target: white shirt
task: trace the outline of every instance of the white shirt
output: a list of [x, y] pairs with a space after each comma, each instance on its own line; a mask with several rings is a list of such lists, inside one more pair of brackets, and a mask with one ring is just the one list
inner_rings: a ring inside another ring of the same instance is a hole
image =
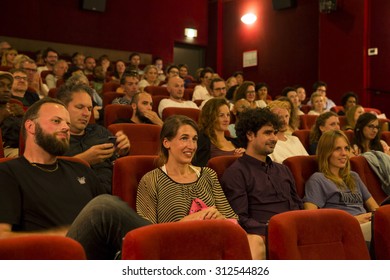
[[194, 89], [193, 95], [192, 97], [192, 101], [197, 100], [206, 100], [211, 98], [212, 97], [208, 91], [207, 88], [201, 85], [197, 85]]
[[308, 155], [307, 151], [306, 150], [301, 142], [298, 137], [284, 134], [287, 139], [286, 141], [278, 140], [273, 153], [269, 155], [272, 160], [279, 163], [282, 163], [286, 158], [299, 155]]
[[188, 108], [192, 108], [199, 109], [197, 105], [193, 102], [192, 101], [188, 101], [178, 102], [168, 98], [166, 99], [162, 99], [159, 104], [158, 109], [158, 113], [161, 118], [162, 118], [162, 113], [165, 108], [170, 107]]

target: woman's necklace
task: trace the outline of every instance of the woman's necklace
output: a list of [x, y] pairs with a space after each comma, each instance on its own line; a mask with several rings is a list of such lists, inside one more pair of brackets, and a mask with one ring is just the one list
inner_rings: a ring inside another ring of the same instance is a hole
[[53, 169], [48, 169], [41, 166], [35, 163], [29, 163], [33, 166], [36, 167], [41, 170], [45, 172], [53, 172], [57, 170], [58, 170], [58, 161], [56, 161], [55, 166]]

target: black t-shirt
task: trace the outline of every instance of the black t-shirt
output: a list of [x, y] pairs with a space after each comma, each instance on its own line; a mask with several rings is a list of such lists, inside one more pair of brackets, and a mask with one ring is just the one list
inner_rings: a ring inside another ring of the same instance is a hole
[[12, 224], [12, 231], [33, 231], [50, 229], [54, 227], [70, 225], [85, 205], [94, 197], [100, 194], [106, 193], [92, 170], [83, 164], [59, 159], [58, 165], [39, 165], [46, 170], [56, 170], [51, 172], [45, 171], [37, 167], [30, 164], [23, 156], [0, 164], [0, 223]]

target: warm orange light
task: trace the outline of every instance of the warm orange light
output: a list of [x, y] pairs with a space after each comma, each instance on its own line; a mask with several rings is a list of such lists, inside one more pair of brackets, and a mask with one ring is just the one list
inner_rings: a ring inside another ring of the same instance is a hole
[[251, 13], [248, 13], [246, 14], [241, 17], [241, 21], [245, 24], [250, 25], [248, 24], [252, 24], [257, 20], [257, 16], [255, 14]]

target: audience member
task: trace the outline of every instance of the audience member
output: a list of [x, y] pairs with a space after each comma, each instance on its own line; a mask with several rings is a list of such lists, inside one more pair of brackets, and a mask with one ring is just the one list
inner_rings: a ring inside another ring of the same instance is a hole
[[230, 135], [230, 137], [235, 138], [237, 137], [235, 127], [239, 120], [240, 114], [244, 111], [250, 108], [250, 104], [249, 101], [243, 98], [235, 102], [231, 111], [231, 112], [235, 117], [235, 123], [233, 123], [229, 124], [228, 128]]
[[98, 93], [101, 98], [103, 98], [103, 86], [105, 82], [106, 78], [106, 74], [104, 69], [103, 66], [99, 65], [100, 66], [96, 66], [93, 70], [93, 78], [91, 82], [92, 86], [93, 89]]
[[85, 60], [85, 55], [83, 53], [75, 52], [72, 56], [72, 62], [73, 66], [75, 66], [82, 70], [84, 70], [85, 66], [84, 62]]
[[34, 92], [28, 91], [28, 79], [26, 71], [19, 69], [13, 69], [11, 72], [13, 75], [14, 80], [12, 86], [12, 98], [16, 99], [22, 102], [24, 107], [28, 107], [40, 99], [38, 94]]
[[244, 81], [244, 75], [242, 71], [236, 71], [233, 75], [234, 78], [235, 76], [238, 85], [241, 86], [241, 85]]
[[180, 64], [178, 65], [179, 69], [179, 76], [183, 79], [185, 84], [185, 88], [187, 88], [188, 84], [189, 84], [194, 82], [194, 78], [189, 74], [189, 68], [187, 64]]
[[[203, 101], [199, 107], [199, 109], [202, 109], [204, 105], [205, 105], [207, 101], [213, 98], [225, 98], [226, 96], [226, 86], [225, 81], [221, 78], [215, 78], [211, 80], [210, 85], [210, 91], [211, 97], [207, 99], [203, 100]], [[232, 104], [228, 102], [229, 104], [229, 109], [232, 109]]]
[[245, 150], [238, 147], [238, 143], [235, 139], [225, 136], [225, 132], [228, 131], [228, 127], [230, 123], [230, 112], [229, 105], [225, 99], [219, 98], [209, 99], [202, 109], [199, 120], [199, 126], [200, 132], [198, 142], [198, 148], [192, 164], [199, 166], [206, 166], [209, 159], [215, 157], [223, 155], [235, 155], [240, 156]]
[[[229, 77], [226, 81], [227, 92], [231, 87], [238, 85], [236, 78], [233, 76]], [[233, 99], [233, 95], [231, 98], [228, 99], [231, 100]]]
[[[333, 101], [326, 97], [328, 96], [326, 95], [327, 89], [327, 85], [326, 83], [321, 81], [318, 81], [314, 83], [313, 88], [313, 92], [317, 92], [321, 94], [321, 95], [324, 99], [324, 105], [323, 103], [324, 109], [325, 110], [329, 110], [336, 105]], [[312, 105], [312, 101], [311, 100], [306, 104], [311, 105]]]
[[[215, 171], [207, 167], [200, 167], [192, 165], [191, 162], [197, 148], [198, 127], [194, 121], [186, 116], [176, 115], [168, 118], [164, 124], [160, 136], [160, 148], [159, 167], [151, 171], [144, 175], [139, 183], [137, 193], [136, 208], [139, 215], [154, 224], [172, 222], [181, 222], [197, 220], [229, 219], [237, 219], [237, 216], [230, 206], [222, 190]], [[191, 204], [197, 200], [202, 200], [208, 207], [194, 213], [190, 213]]]
[[144, 69], [144, 79], [141, 80], [138, 85], [141, 92], [142, 91], [143, 91], [145, 87], [150, 86], [159, 86], [160, 82], [158, 79], [158, 70], [156, 66], [154, 65], [147, 65]]
[[42, 57], [45, 63], [45, 66], [41, 66], [37, 69], [39, 74], [43, 71], [48, 71], [48, 70], [52, 71], [57, 60], [58, 60], [59, 54], [57, 51], [51, 48], [48, 48], [44, 50], [42, 54]]
[[1, 42], [0, 43], [0, 57], [2, 57], [4, 52], [7, 50], [11, 49], [12, 48], [10, 44], [8, 42], [4, 41], [3, 41]]
[[11, 73], [7, 72], [0, 71], [0, 129], [2, 133], [2, 138], [4, 153], [5, 157], [17, 157], [19, 152], [19, 137], [21, 126], [21, 119], [24, 114], [23, 107], [18, 104], [9, 102], [11, 98], [11, 90], [13, 82], [13, 77]]
[[299, 109], [301, 105], [301, 103], [296, 90], [294, 87], [285, 87], [282, 91], [281, 95], [288, 98], [292, 103], [294, 108], [293, 108], [298, 116], [304, 114], [304, 112], [303, 112]]
[[139, 81], [139, 76], [135, 72], [131, 72], [129, 73], [125, 73], [122, 77], [120, 81], [120, 86], [121, 90], [124, 94], [124, 96], [122, 97], [115, 98], [112, 102], [112, 104], [116, 104], [131, 105], [131, 102], [134, 95], [139, 92], [139, 85], [138, 87]]
[[156, 112], [152, 111], [153, 102], [152, 97], [149, 93], [145, 92], [141, 92], [136, 94], [135, 94], [133, 98], [131, 103], [132, 109], [132, 115], [130, 119], [119, 119], [114, 122], [117, 123], [124, 123], [143, 124], [141, 123], [148, 124], [155, 124], [161, 126], [163, 125], [163, 121], [159, 117]]
[[307, 100], [306, 99], [306, 92], [304, 87], [299, 85], [297, 87], [296, 85], [296, 89], [298, 96], [299, 100], [301, 104], [299, 107], [300, 109], [302, 105], [306, 104]]
[[269, 156], [274, 162], [281, 163], [287, 158], [294, 156], [301, 155], [308, 155], [307, 151], [298, 137], [284, 133], [288, 130], [290, 114], [287, 108], [285, 103], [277, 100], [270, 102], [269, 107], [271, 108], [271, 112], [278, 116], [280, 120], [280, 125], [279, 129], [276, 134], [278, 140], [275, 147], [273, 152]]
[[310, 101], [312, 108], [308, 113], [308, 115], [319, 115], [329, 110], [324, 109], [324, 99], [323, 95], [319, 92], [314, 92], [311, 96]]
[[356, 123], [360, 115], [363, 115], [361, 114], [365, 113], [364, 108], [360, 105], [356, 105], [354, 106], [353, 106], [346, 111], [347, 124], [346, 125], [343, 129], [346, 130], [354, 130]]
[[239, 223], [249, 235], [248, 237], [253, 259], [265, 259], [265, 245], [262, 236], [266, 235], [268, 221], [273, 215], [287, 211], [302, 209], [302, 202], [296, 192], [295, 183], [292, 175], [287, 166], [273, 162], [268, 156], [272, 153], [277, 142], [277, 138], [276, 134], [279, 127], [279, 120], [277, 116], [272, 113], [267, 109], [256, 108], [245, 111], [240, 115], [240, 119], [236, 126], [237, 136], [243, 146], [246, 150], [243, 156], [239, 158], [229, 167], [225, 171], [222, 177], [221, 182], [224, 192], [232, 208], [239, 217]]
[[315, 155], [316, 153], [318, 142], [322, 134], [327, 131], [332, 130], [340, 130], [340, 125], [339, 118], [337, 114], [331, 111], [322, 114], [318, 116], [315, 123], [310, 132], [310, 136], [309, 140], [310, 144], [309, 149], [309, 154], [311, 155]]
[[336, 113], [339, 115], [345, 115], [348, 110], [354, 106], [358, 104], [358, 96], [353, 92], [348, 92], [344, 94], [341, 99], [341, 105], [343, 106], [343, 110], [340, 110]]
[[184, 81], [177, 75], [170, 78], [169, 79], [167, 85], [167, 89], [170, 95], [169, 98], [163, 99], [160, 102], [158, 108], [158, 113], [161, 118], [162, 118], [162, 113], [165, 108], [170, 107], [190, 108], [199, 109], [197, 105], [193, 102], [188, 100], [184, 100], [183, 98], [184, 94]]
[[97, 66], [102, 66], [104, 75], [107, 81], [109, 81], [111, 77], [110, 68], [111, 62], [108, 56], [104, 54], [99, 57], [97, 62]]
[[[350, 154], [350, 145], [348, 139], [344, 133], [339, 130], [331, 130], [323, 133], [318, 143], [317, 156], [318, 160], [319, 172], [314, 173], [308, 180], [305, 185], [304, 209], [334, 208], [346, 211], [352, 215], [358, 220], [361, 225], [371, 221], [372, 213], [379, 207], [377, 203], [371, 195], [357, 173], [350, 170], [349, 156]], [[369, 233], [365, 235], [366, 242], [370, 240], [371, 232], [371, 225], [369, 224], [362, 227], [363, 233]], [[366, 209], [371, 212], [367, 213]]]
[[163, 69], [164, 69], [163, 63], [163, 59], [160, 57], [156, 57], [153, 64], [157, 67], [158, 73], [158, 79], [160, 82], [164, 82], [166, 79], [166, 77]]
[[120, 81], [126, 70], [126, 65], [124, 61], [122, 60], [118, 60], [117, 62], [116, 60], [114, 71], [112, 78], [113, 80]]
[[294, 105], [292, 101], [288, 97], [282, 96], [276, 100], [285, 103], [285, 107], [288, 111], [290, 115], [289, 122], [289, 124], [285, 133], [286, 134], [292, 135], [293, 132], [299, 129], [300, 123], [300, 118], [298, 114], [297, 108]]
[[213, 72], [210, 68], [206, 68], [201, 71], [200, 76], [200, 84], [196, 86], [195, 87], [193, 93], [192, 100], [207, 100], [211, 98], [210, 89], [210, 85], [211, 79]]
[[52, 74], [48, 74], [45, 78], [46, 84], [47, 85], [49, 89], [56, 88], [57, 86], [57, 82], [64, 79], [64, 75], [68, 70], [68, 63], [64, 60], [61, 59], [61, 60], [56, 61], [55, 66], [54, 64], [53, 72]]
[[254, 83], [250, 81], [245, 81], [238, 87], [234, 97], [234, 101], [236, 101], [243, 98], [248, 100], [251, 104], [251, 108], [257, 108], [255, 107], [263, 108], [267, 106], [266, 102], [263, 100], [258, 100], [257, 92], [256, 92]]
[[371, 113], [363, 113], [358, 119], [355, 126], [354, 131], [355, 138], [354, 139], [352, 153], [357, 155], [374, 150], [374, 151], [378, 151], [383, 152], [390, 155], [390, 148], [386, 142], [380, 139], [380, 134], [381, 128], [377, 116]]
[[259, 100], [263, 100], [266, 104], [269, 102], [268, 97], [268, 85], [265, 83], [258, 83], [257, 85], [256, 83], [255, 90], [256, 92]]
[[121, 248], [123, 238], [128, 231], [150, 223], [140, 217], [123, 202], [116, 197], [107, 195], [94, 174], [88, 167], [83, 164], [56, 158], [64, 153], [69, 146], [69, 127], [70, 119], [69, 114], [63, 104], [56, 99], [46, 98], [37, 102], [27, 111], [23, 121], [23, 132], [25, 139], [25, 151], [22, 157], [0, 164], [0, 193], [0, 238], [39, 234], [67, 236], [76, 240], [83, 246], [88, 259], [113, 259]]
[[39, 94], [39, 96], [43, 97], [47, 96], [49, 89], [47, 85], [43, 82], [41, 76], [38, 72], [37, 69], [37, 65], [33, 59], [27, 57], [25, 58], [20, 60], [19, 64], [19, 68], [25, 71], [27, 75], [28, 81], [28, 87], [29, 87]]
[[63, 102], [69, 112], [70, 118], [70, 149], [66, 151], [65, 155], [81, 158], [89, 163], [107, 192], [111, 192], [112, 173], [113, 163], [117, 156], [122, 156], [127, 155], [130, 147], [129, 141], [126, 135], [121, 131], [117, 132], [115, 136], [117, 137], [115, 146], [109, 141], [108, 137], [113, 135], [105, 128], [96, 124], [89, 124], [89, 120], [91, 116], [92, 108], [92, 88], [82, 84], [77, 84], [72, 86], [62, 86], [57, 93], [57, 98]]
[[83, 71], [85, 75], [93, 75], [93, 71], [96, 66], [96, 62], [95, 58], [91, 56], [86, 56], [84, 60], [84, 67]]
[[129, 72], [133, 71], [137, 73], [140, 77], [141, 76], [145, 73], [139, 68], [141, 61], [141, 57], [139, 53], [135, 52], [134, 52], [129, 55], [129, 64], [127, 67], [126, 71]]
[[169, 65], [166, 70], [166, 79], [165, 81], [160, 83], [160, 86], [165, 86], [166, 88], [168, 80], [173, 77], [179, 76], [179, 69], [177, 65]]
[[13, 48], [6, 50], [3, 53], [1, 62], [1, 66], [7, 66], [11, 68], [15, 67], [15, 61], [14, 63], [15, 58], [18, 54], [18, 51], [15, 49], [11, 49]]

